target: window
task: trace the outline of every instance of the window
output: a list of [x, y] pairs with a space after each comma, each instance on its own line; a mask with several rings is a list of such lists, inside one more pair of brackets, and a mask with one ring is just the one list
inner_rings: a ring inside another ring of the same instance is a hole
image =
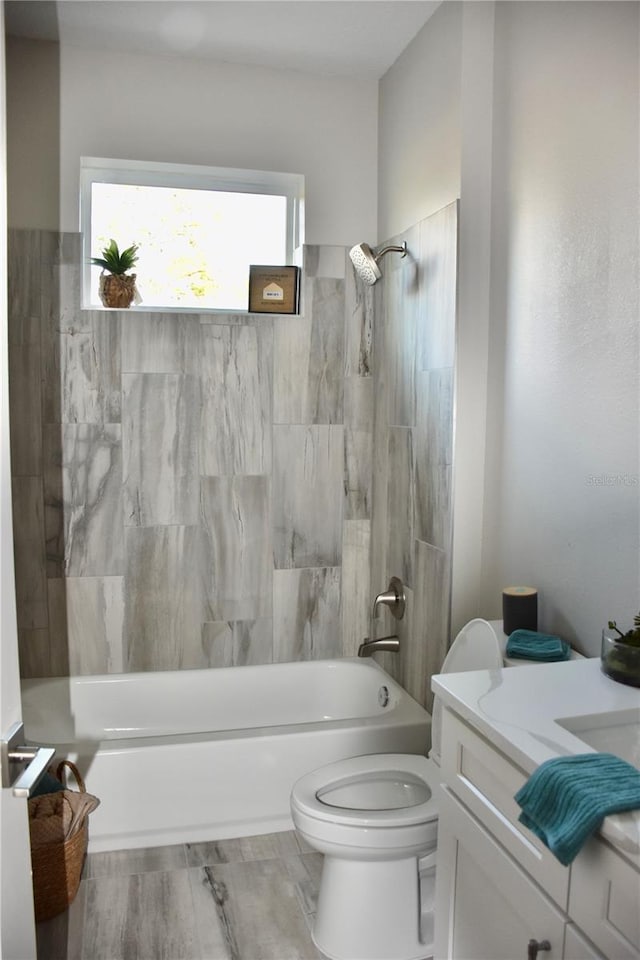
[[99, 268], [89, 262], [114, 238], [121, 250], [138, 243], [137, 284], [144, 308], [172, 310], [179, 309], [247, 311], [249, 264], [272, 265], [294, 264], [302, 242], [304, 179], [301, 175], [91, 158], [81, 158], [81, 229], [83, 241], [83, 305], [88, 308], [101, 307], [98, 291]]

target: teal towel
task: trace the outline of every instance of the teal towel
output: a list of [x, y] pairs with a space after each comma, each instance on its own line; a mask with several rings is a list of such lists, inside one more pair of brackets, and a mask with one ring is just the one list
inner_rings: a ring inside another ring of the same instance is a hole
[[52, 793], [64, 790], [66, 786], [50, 773], [46, 772], [42, 777], [34, 789], [30, 792], [30, 797], [35, 797], [45, 794]]
[[514, 797], [522, 810], [519, 820], [540, 838], [562, 864], [567, 865], [575, 858], [584, 843], [608, 814], [640, 809], [640, 770], [610, 753], [590, 753], [553, 758], [541, 764]]
[[512, 632], [507, 642], [506, 653], [508, 657], [550, 662], [570, 659], [570, 647], [568, 643], [557, 636], [544, 634], [524, 629], [519, 629]]

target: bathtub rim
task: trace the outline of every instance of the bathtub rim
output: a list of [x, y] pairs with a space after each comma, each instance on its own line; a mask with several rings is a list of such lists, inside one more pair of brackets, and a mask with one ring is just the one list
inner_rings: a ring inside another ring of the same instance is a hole
[[[158, 740], [182, 742], [217, 739], [240, 739], [251, 731], [257, 731], [260, 736], [268, 736], [275, 730], [283, 731], [289, 729], [294, 732], [299, 728], [309, 728], [315, 725], [335, 725], [336, 729], [347, 729], [351, 725], [376, 725], [383, 719], [393, 718], [397, 724], [404, 722], [407, 713], [425, 710], [381, 665], [370, 659], [352, 657], [318, 661], [299, 661], [238, 667], [192, 669], [181, 671], [156, 671], [116, 674], [70, 676], [43, 678], [28, 678], [22, 681], [24, 691], [34, 694], [46, 692], [47, 686], [69, 690], [69, 698], [64, 715], [61, 719], [61, 730], [54, 740], [47, 735], [55, 726], [49, 717], [39, 721], [29, 717], [27, 709], [23, 711], [27, 742], [69, 748], [71, 744], [99, 745], [105, 749], [118, 749], [128, 743], [132, 746], [151, 746]], [[185, 730], [176, 733], [152, 732], [129, 736], [116, 736], [94, 737], [83, 734], [73, 736], [67, 725], [73, 722], [71, 704], [71, 687], [141, 681], [148, 688], [156, 677], [162, 677], [161, 683], [172, 676], [184, 684], [196, 675], [201, 681], [208, 672], [215, 676], [216, 683], [224, 682], [225, 671], [232, 671], [237, 679], [244, 675], [244, 671], [251, 671], [246, 678], [248, 683], [258, 670], [261, 674], [270, 668], [288, 668], [286, 672], [300, 668], [330, 676], [331, 671], [345, 666], [349, 669], [355, 666], [359, 670], [373, 671], [382, 685], [391, 686], [394, 699], [389, 708], [384, 707], [374, 713], [363, 715], [357, 712], [345, 717], [308, 718], [300, 721], [224, 727], [214, 730], [201, 729]]]

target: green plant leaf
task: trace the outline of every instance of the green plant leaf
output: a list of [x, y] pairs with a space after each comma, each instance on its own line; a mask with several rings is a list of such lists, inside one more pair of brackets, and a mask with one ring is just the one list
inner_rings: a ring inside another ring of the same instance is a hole
[[138, 258], [137, 254], [138, 244], [133, 244], [121, 253], [115, 240], [111, 238], [109, 244], [103, 249], [101, 258], [91, 258], [91, 263], [99, 266], [111, 273], [115, 275], [122, 275], [132, 268], [137, 262]]

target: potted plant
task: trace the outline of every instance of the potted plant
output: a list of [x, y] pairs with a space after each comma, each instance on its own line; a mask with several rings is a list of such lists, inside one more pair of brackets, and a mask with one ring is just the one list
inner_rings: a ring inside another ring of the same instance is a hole
[[129, 308], [136, 294], [136, 274], [128, 273], [138, 261], [138, 245], [134, 244], [120, 252], [115, 240], [111, 239], [108, 245], [101, 252], [103, 256], [91, 258], [91, 263], [102, 268], [99, 283], [99, 295], [104, 305], [108, 307], [121, 308]]
[[634, 618], [634, 628], [624, 633], [618, 629], [616, 621], [608, 621], [608, 632], [603, 630], [602, 640], [601, 661], [603, 672], [616, 681], [627, 684], [640, 687], [640, 612]]

